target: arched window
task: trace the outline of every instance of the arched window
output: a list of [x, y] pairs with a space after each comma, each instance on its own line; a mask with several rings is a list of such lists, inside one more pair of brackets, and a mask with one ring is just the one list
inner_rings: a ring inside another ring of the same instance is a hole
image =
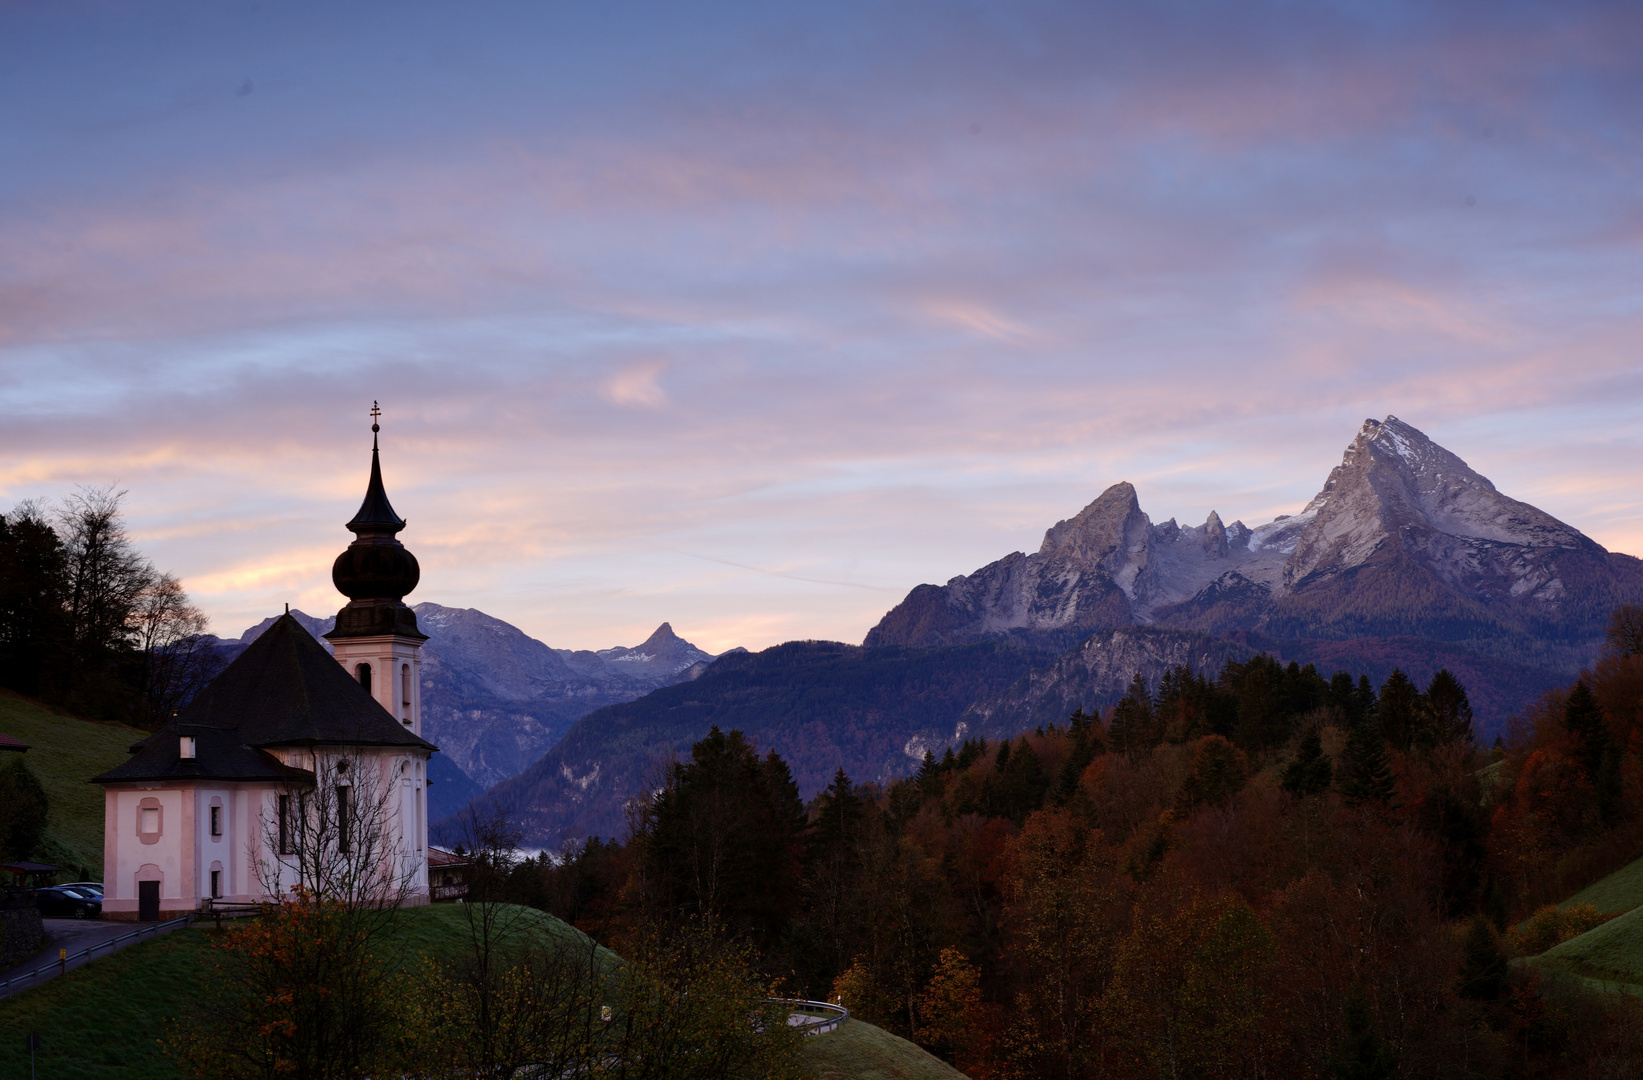
[[403, 664], [401, 672], [401, 693], [403, 705], [403, 720], [406, 725], [411, 724], [411, 694], [412, 688], [410, 664]]
[[372, 675], [371, 666], [366, 663], [362, 663], [356, 666], [356, 675], [360, 684], [368, 694], [372, 689]]

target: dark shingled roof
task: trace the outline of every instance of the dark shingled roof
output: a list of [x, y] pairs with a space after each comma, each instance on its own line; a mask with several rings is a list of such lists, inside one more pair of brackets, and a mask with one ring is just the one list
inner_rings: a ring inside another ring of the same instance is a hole
[[[314, 779], [311, 771], [283, 765], [272, 753], [244, 743], [237, 730], [193, 725], [172, 725], [133, 747], [133, 758], [93, 779], [98, 783], [130, 780], [201, 781], [241, 780], [296, 781]], [[183, 735], [196, 738], [194, 759], [181, 759], [180, 739]]]
[[[95, 778], [96, 782], [148, 779], [262, 779], [307, 777], [309, 773], [282, 765], [263, 747], [323, 744], [341, 744], [415, 747], [433, 751], [436, 747], [413, 734], [375, 700], [288, 614], [273, 624], [185, 707], [171, 724], [134, 747], [132, 760]], [[197, 738], [195, 759], [180, 759], [179, 738], [185, 734]]]

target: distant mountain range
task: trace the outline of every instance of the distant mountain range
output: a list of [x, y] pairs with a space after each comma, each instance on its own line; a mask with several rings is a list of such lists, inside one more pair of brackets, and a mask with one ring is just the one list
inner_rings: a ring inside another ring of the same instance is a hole
[[887, 647], [870, 649], [836, 642], [791, 642], [758, 652], [721, 657], [693, 681], [658, 690], [638, 700], [598, 709], [574, 725], [561, 742], [527, 770], [487, 791], [484, 800], [505, 810], [533, 845], [556, 846], [565, 835], [620, 835], [626, 800], [655, 783], [654, 769], [672, 758], [687, 758], [691, 745], [714, 727], [744, 731], [761, 749], [777, 751], [789, 764], [806, 799], [826, 785], [841, 767], [855, 780], [887, 782], [916, 768], [927, 750], [936, 752], [972, 734], [962, 718], [974, 700], [1007, 689], [1035, 667], [1055, 660], [1055, 650], [1004, 639], [933, 649]]
[[[548, 751], [579, 718], [602, 706], [628, 701], [698, 674], [715, 657], [676, 636], [666, 622], [640, 645], [594, 651], [553, 649], [509, 624], [477, 610], [422, 603], [414, 607], [420, 629], [429, 637], [422, 650], [423, 731], [441, 750], [430, 763], [429, 813], [433, 819], [452, 813], [486, 789], [521, 772]], [[218, 640], [215, 647], [223, 660], [230, 660], [275, 622], [271, 617], [245, 631], [239, 639]], [[336, 617], [317, 618], [295, 610], [290, 614], [323, 644]]]
[[910, 773], [926, 749], [938, 752], [968, 735], [1005, 735], [1114, 702], [1137, 671], [1152, 682], [1174, 664], [1213, 674], [1226, 662], [1261, 651], [1331, 672], [1341, 668], [1382, 681], [1395, 665], [1423, 683], [1439, 666], [1451, 669], [1468, 688], [1485, 738], [1515, 711], [1593, 658], [1614, 605], [1643, 601], [1643, 561], [1615, 553], [1533, 506], [1507, 497], [1458, 457], [1395, 417], [1366, 421], [1321, 489], [1300, 513], [1252, 528], [1211, 515], [1200, 526], [1153, 525], [1130, 483], [1114, 484], [1076, 516], [1052, 526], [1035, 554], [1013, 553], [968, 575], [915, 588], [870, 631], [862, 647], [822, 642], [795, 643], [717, 660], [693, 681], [589, 712], [539, 761], [488, 791], [487, 798], [512, 811], [535, 843], [620, 831], [623, 802], [641, 788], [649, 768], [704, 736], [709, 726], [738, 727], [788, 760], [807, 798], [841, 766], [860, 781]]

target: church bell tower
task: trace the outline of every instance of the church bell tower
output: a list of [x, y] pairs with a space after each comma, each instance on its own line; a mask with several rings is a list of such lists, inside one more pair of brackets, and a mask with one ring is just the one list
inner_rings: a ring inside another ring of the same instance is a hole
[[[403, 603], [403, 597], [415, 589], [421, 575], [418, 562], [396, 537], [406, 524], [391, 508], [382, 482], [378, 446], [379, 423], [372, 422], [373, 444], [368, 488], [362, 506], [346, 526], [356, 537], [334, 563], [332, 573], [334, 586], [350, 600], [337, 614], [335, 629], [324, 636], [333, 644], [335, 658], [386, 710], [414, 734], [421, 737], [419, 652], [427, 637], [418, 630], [414, 612]], [[373, 422], [381, 413], [373, 402]]]

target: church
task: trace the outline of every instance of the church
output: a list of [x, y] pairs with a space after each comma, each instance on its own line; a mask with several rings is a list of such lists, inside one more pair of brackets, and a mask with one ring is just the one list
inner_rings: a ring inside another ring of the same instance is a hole
[[348, 600], [329, 635], [334, 658], [287, 613], [254, 641], [160, 731], [134, 745], [129, 761], [93, 779], [105, 788], [104, 919], [165, 920], [216, 904], [258, 903], [290, 896], [294, 890], [398, 904], [427, 904], [429, 897], [426, 784], [428, 759], [438, 749], [422, 738], [419, 666], [423, 635], [403, 599], [419, 582], [419, 563], [396, 536], [407, 524], [392, 510], [382, 481], [377, 438], [380, 426], [373, 422], [372, 460], [365, 500], [347, 527], [356, 537], [333, 563], [332, 582]]

